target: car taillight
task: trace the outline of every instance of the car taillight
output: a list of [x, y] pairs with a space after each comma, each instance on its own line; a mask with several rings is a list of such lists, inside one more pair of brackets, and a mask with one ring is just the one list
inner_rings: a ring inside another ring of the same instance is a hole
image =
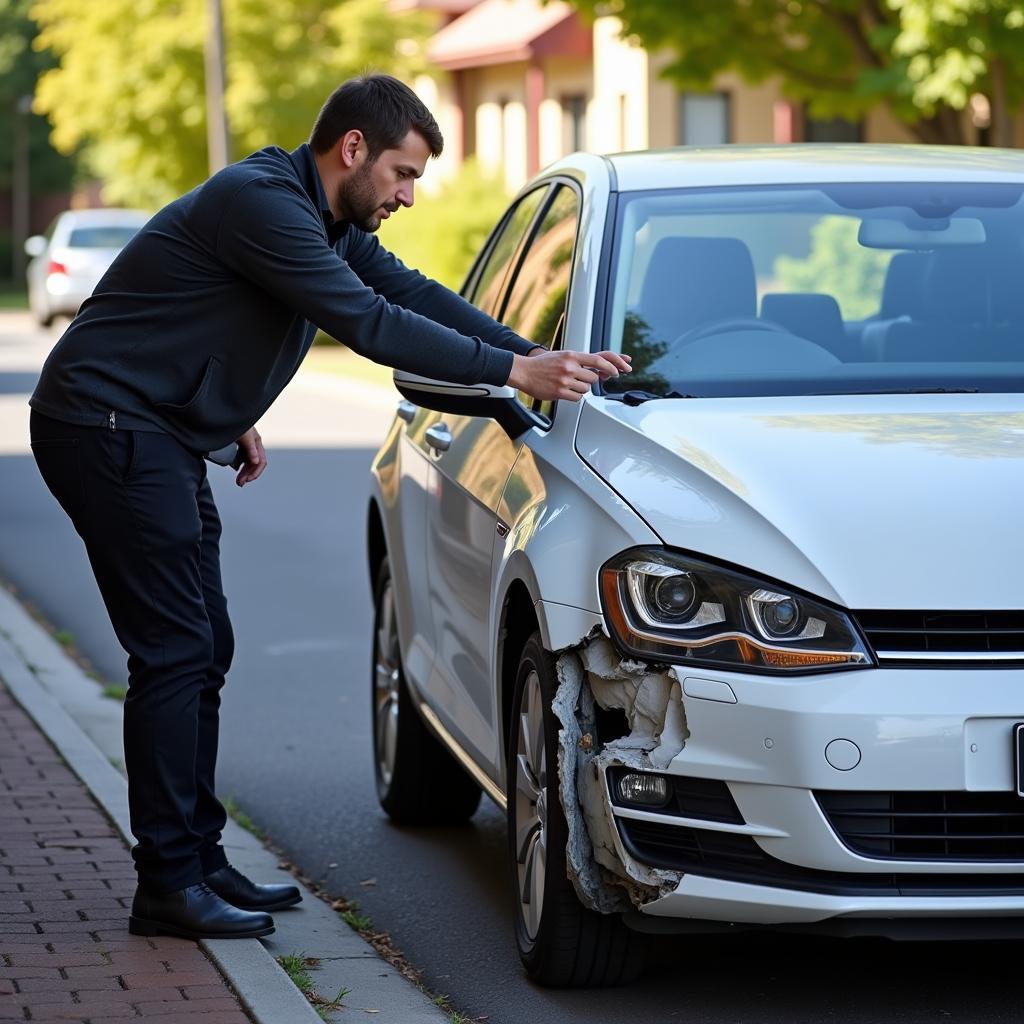
[[47, 273], [49, 275], [60, 274], [67, 275], [68, 271], [66, 265], [56, 260], [50, 259], [48, 266]]

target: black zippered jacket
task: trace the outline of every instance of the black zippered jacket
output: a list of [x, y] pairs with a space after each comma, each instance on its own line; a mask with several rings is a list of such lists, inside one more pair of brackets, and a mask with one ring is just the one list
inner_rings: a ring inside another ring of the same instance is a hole
[[332, 218], [311, 149], [305, 144], [290, 152], [272, 146], [228, 167], [157, 213], [122, 250], [46, 361], [30, 405], [47, 416], [77, 424], [167, 432], [195, 452], [213, 451], [238, 438], [260, 418], [298, 369], [318, 327], [370, 359], [419, 374], [464, 383], [506, 383], [515, 353], [526, 354], [535, 347], [443, 286], [404, 266], [371, 235]]

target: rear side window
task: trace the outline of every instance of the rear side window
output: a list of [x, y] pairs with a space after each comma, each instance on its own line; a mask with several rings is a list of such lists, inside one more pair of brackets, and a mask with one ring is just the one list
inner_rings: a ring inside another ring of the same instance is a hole
[[67, 245], [73, 248], [122, 248], [138, 231], [138, 227], [117, 225], [78, 227], [72, 230]]
[[556, 332], [565, 311], [578, 218], [578, 201], [575, 192], [567, 186], [560, 186], [547, 210], [525, 255], [509, 294], [502, 320], [512, 330], [536, 344], [551, 349], [556, 340]]
[[520, 243], [533, 221], [540, 203], [547, 192], [547, 186], [533, 190], [519, 201], [508, 216], [479, 273], [476, 281], [467, 298], [480, 309], [493, 315], [509, 268], [518, 250]]

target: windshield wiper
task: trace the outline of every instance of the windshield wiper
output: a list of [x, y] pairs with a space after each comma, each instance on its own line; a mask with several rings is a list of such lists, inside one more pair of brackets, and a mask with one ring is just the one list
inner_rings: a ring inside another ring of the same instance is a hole
[[605, 393], [606, 398], [620, 400], [625, 404], [632, 406], [638, 406], [648, 401], [662, 399], [692, 399], [700, 397], [692, 394], [685, 394], [674, 390], [664, 394], [660, 394], [641, 390], [631, 390], [621, 393]]

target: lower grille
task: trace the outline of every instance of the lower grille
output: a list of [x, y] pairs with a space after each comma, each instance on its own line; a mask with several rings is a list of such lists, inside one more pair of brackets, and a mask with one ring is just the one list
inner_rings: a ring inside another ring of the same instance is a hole
[[1013, 793], [923, 792], [865, 792], [819, 791], [815, 795], [831, 826], [844, 843], [854, 852], [871, 858], [949, 861], [1024, 861], [1024, 801]]
[[859, 611], [855, 616], [881, 663], [894, 663], [926, 660], [976, 662], [993, 662], [1000, 665], [1024, 663], [1024, 611]]
[[1024, 896], [1024, 871], [989, 874], [846, 873], [809, 869], [779, 861], [765, 853], [750, 836], [681, 827], [659, 823], [619, 818], [617, 822], [621, 839], [631, 856], [646, 865], [710, 877], [761, 885], [838, 895], [913, 896]]

